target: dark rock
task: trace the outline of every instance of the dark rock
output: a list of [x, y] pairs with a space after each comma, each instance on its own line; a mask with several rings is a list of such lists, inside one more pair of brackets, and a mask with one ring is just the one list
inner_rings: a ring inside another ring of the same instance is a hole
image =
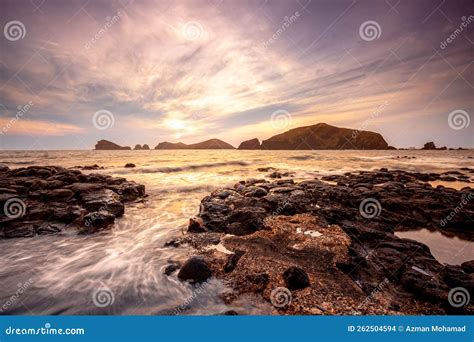
[[138, 144], [136, 146], [135, 144], [134, 150], [142, 150], [142, 146]]
[[262, 142], [261, 149], [276, 150], [286, 150], [341, 149], [388, 149], [388, 144], [380, 134], [368, 131], [360, 131], [344, 128], [340, 128], [323, 123], [314, 125], [292, 129], [284, 133], [276, 135]]
[[283, 277], [285, 281], [286, 285], [287, 288], [292, 291], [294, 290], [303, 289], [309, 286], [310, 285], [309, 278], [306, 272], [302, 269], [298, 267], [290, 267], [283, 273]]
[[436, 150], [436, 146], [435, 146], [434, 142], [429, 142], [425, 143], [422, 149], [423, 150]]
[[170, 265], [166, 266], [164, 270], [164, 274], [168, 276], [172, 274], [176, 271], [181, 268], [181, 263], [179, 262], [172, 262]]
[[95, 146], [95, 150], [130, 150], [132, 149], [128, 146], [123, 147], [112, 142], [105, 140], [99, 140]]
[[268, 274], [264, 273], [259, 273], [257, 274], [250, 274], [246, 276], [246, 279], [251, 283], [257, 285], [266, 286], [269, 282], [270, 278]]
[[184, 281], [198, 282], [202, 282], [206, 280], [211, 277], [211, 271], [206, 261], [199, 257], [193, 256], [187, 260], [181, 268], [178, 274], [178, 278]]
[[241, 143], [238, 148], [240, 150], [253, 150], [260, 149], [260, 142], [257, 138], [253, 138], [255, 139], [248, 140]]
[[96, 212], [90, 213], [84, 216], [83, 220], [83, 224], [80, 231], [81, 234], [90, 234], [104, 229], [112, 225], [115, 221], [115, 216], [107, 212], [102, 211], [100, 212]]
[[236, 250], [235, 253], [234, 253], [230, 255], [229, 256], [226, 263], [224, 267], [224, 272], [228, 273], [233, 271], [237, 265], [237, 264], [240, 259], [245, 253], [245, 251], [240, 250]]
[[273, 172], [266, 177], [273, 178], [291, 177], [295, 174], [292, 172], [283, 172], [275, 171]]
[[50, 223], [46, 222], [42, 224], [36, 229], [36, 233], [40, 235], [43, 235], [56, 234], [62, 231], [65, 226], [65, 224], [61, 223]]
[[2, 236], [5, 238], [18, 238], [23, 237], [21, 238], [31, 237], [35, 236], [35, 229], [37, 225], [33, 222], [24, 221], [22, 222], [15, 222], [10, 224], [3, 228], [3, 233], [1, 230], [0, 232], [0, 236], [4, 235]]
[[137, 166], [133, 163], [128, 163], [123, 167], [128, 168], [133, 168]]
[[226, 230], [228, 234], [239, 235], [246, 235], [253, 232], [257, 231], [263, 227], [263, 219], [266, 214], [265, 210], [261, 208], [248, 207], [244, 207], [235, 210], [228, 218], [228, 225]]
[[78, 166], [76, 168], [84, 170], [96, 170], [103, 169], [105, 168], [98, 166], [100, 165], [95, 164], [94, 165]]
[[188, 228], [188, 232], [195, 233], [202, 233], [208, 231], [204, 228], [203, 221], [201, 218], [190, 218]]
[[66, 201], [70, 199], [74, 196], [74, 192], [72, 190], [64, 188], [58, 188], [60, 189], [55, 189], [48, 192], [46, 196], [49, 201], [56, 201], [61, 200]]
[[239, 315], [238, 312], [237, 312], [234, 310], [227, 310], [229, 311], [225, 311], [223, 314], [223, 315], [230, 316], [234, 316]]
[[142, 150], [150, 150], [150, 149], [149, 145], [145, 144], [142, 146]]
[[180, 246], [181, 244], [181, 242], [179, 240], [175, 239], [168, 241], [164, 244], [164, 247], [171, 247], [176, 248]]
[[118, 194], [111, 190], [107, 189], [101, 189], [95, 191], [85, 192], [79, 193], [79, 198], [84, 208], [90, 212], [100, 211], [100, 212], [104, 211], [109, 212], [113, 214], [117, 217], [123, 216], [125, 209], [123, 203], [119, 201], [120, 197]]
[[276, 171], [277, 169], [273, 167], [261, 167], [263, 168], [258, 168], [257, 171], [262, 172]]
[[266, 196], [268, 192], [264, 189], [260, 187], [252, 186], [251, 187], [247, 187], [244, 192], [244, 195], [248, 197], [261, 197]]
[[154, 149], [234, 149], [233, 146], [221, 140], [217, 139], [212, 139], [193, 144], [185, 144], [180, 142], [178, 143], [162, 142], [157, 145]]
[[461, 267], [464, 272], [472, 274], [473, 272], [474, 274], [474, 260], [470, 260], [472, 261], [467, 261], [461, 264]]

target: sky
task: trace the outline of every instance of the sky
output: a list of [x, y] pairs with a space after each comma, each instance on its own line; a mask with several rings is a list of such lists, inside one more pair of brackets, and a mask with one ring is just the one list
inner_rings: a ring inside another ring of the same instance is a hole
[[0, 108], [0, 149], [40, 150], [45, 149], [92, 149], [97, 140], [106, 139], [122, 145], [148, 144], [152, 148], [162, 141], [193, 143], [216, 137], [234, 145], [251, 138], [265, 139], [293, 128], [324, 122], [331, 125], [380, 132], [391, 146], [402, 147], [421, 146], [428, 141], [434, 141], [438, 146], [459, 147], [474, 147], [474, 24], [474, 2], [470, 0], [369, 0], [281, 0], [209, 0], [195, 1], [107, 0], [1, 0], [0, 5]]

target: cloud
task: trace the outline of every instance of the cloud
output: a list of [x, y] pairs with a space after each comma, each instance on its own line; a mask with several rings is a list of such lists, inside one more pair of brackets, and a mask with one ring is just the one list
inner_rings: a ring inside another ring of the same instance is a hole
[[48, 121], [19, 119], [15, 118], [10, 119], [6, 118], [0, 118], [0, 134], [7, 136], [23, 135], [34, 136], [66, 136], [70, 134], [75, 134], [83, 132], [83, 128], [77, 126], [52, 122]]
[[[431, 7], [407, 2], [396, 5], [396, 12], [383, 2], [372, 5], [347, 1], [336, 2], [330, 6], [320, 1], [235, 2], [211, 3], [207, 0], [181, 3], [134, 1], [127, 4], [105, 1], [88, 2], [85, 6], [67, 6], [58, 1], [44, 2], [42, 13], [32, 12], [30, 4], [8, 0], [1, 18], [17, 17], [27, 26], [27, 36], [17, 43], [1, 39], [2, 57], [0, 71], [1, 117], [13, 117], [17, 106], [32, 101], [36, 104], [27, 118], [51, 126], [50, 132], [60, 132], [54, 125], [59, 124], [63, 129], [59, 135], [78, 133], [92, 146], [99, 133], [91, 126], [91, 117], [96, 111], [104, 109], [114, 113], [115, 124], [110, 133], [129, 144], [157, 142], [140, 140], [156, 136], [168, 140], [181, 139], [188, 142], [219, 135], [235, 145], [246, 138], [267, 137], [280, 131], [267, 124], [274, 110], [284, 109], [291, 113], [293, 127], [321, 122], [358, 127], [380, 103], [388, 101], [391, 105], [373, 122], [378, 130], [390, 129], [390, 125], [405, 127], [405, 145], [412, 145], [417, 138], [415, 132], [410, 132], [407, 116], [426, 121], [451, 109], [472, 110], [472, 50], [463, 36], [443, 51], [436, 51], [449, 32], [445, 18], [436, 14], [424, 21]], [[359, 35], [359, 25], [366, 20], [378, 20], [382, 29], [381, 38], [371, 42], [363, 41]], [[446, 3], [443, 9], [454, 23], [469, 3], [461, 1], [457, 6]], [[270, 44], [265, 44], [297, 11], [301, 14]], [[42, 137], [42, 130], [27, 129], [20, 132]], [[452, 138], [455, 143], [466, 142], [462, 132]], [[73, 142], [57, 139], [66, 145]]]

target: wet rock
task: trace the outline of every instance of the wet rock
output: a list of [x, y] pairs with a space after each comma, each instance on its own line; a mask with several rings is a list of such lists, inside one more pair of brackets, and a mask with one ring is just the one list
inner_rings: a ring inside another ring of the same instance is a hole
[[266, 176], [270, 178], [275, 178], [290, 177], [294, 175], [294, 173], [292, 172], [283, 172], [275, 171], [270, 174]]
[[268, 192], [264, 189], [260, 187], [252, 186], [245, 189], [244, 194], [247, 197], [262, 197], [266, 195], [267, 195]]
[[276, 171], [277, 169], [273, 167], [261, 167], [263, 168], [258, 168], [257, 171], [262, 172]]
[[265, 273], [259, 273], [257, 274], [250, 274], [246, 276], [246, 279], [251, 283], [257, 285], [265, 286], [269, 283], [270, 279], [269, 275]]
[[181, 244], [181, 242], [179, 240], [175, 239], [168, 241], [164, 244], [165, 249], [167, 247], [171, 247], [176, 248], [180, 246]]
[[296, 267], [290, 267], [283, 273], [283, 277], [285, 281], [286, 285], [287, 288], [292, 291], [295, 290], [303, 289], [309, 286], [310, 285], [309, 278], [307, 274], [302, 268]]
[[82, 204], [84, 208], [90, 212], [101, 211], [106, 211], [111, 213], [118, 217], [123, 216], [125, 209], [123, 203], [119, 201], [120, 197], [117, 193], [109, 189], [98, 189], [100, 190], [94, 191], [83, 192], [79, 194], [79, 199]]
[[70, 199], [74, 196], [74, 192], [72, 190], [64, 188], [58, 188], [60, 189], [56, 189], [49, 191], [46, 195], [47, 199], [50, 201], [56, 201], [61, 200], [66, 201]]
[[266, 214], [265, 210], [261, 208], [248, 207], [244, 207], [235, 210], [228, 218], [228, 223], [226, 231], [227, 233], [235, 235], [244, 235], [249, 234], [258, 230], [263, 227], [263, 219]]
[[[205, 248], [210, 242], [200, 237], [211, 233], [189, 234], [187, 241], [205, 255], [215, 275], [226, 280], [239, 295], [256, 292], [269, 302], [272, 289], [283, 287], [300, 290], [290, 306], [284, 308], [285, 313], [314, 314], [314, 307], [326, 314], [350, 314], [355, 311], [365, 314], [414, 314], [469, 314], [473, 312], [472, 306], [468, 305], [454, 311], [447, 300], [450, 288], [461, 287], [474, 291], [473, 271], [472, 261], [459, 266], [443, 265], [435, 259], [426, 245], [412, 240], [398, 238], [393, 230], [407, 230], [422, 227], [473, 240], [472, 222], [468, 219], [474, 215], [474, 190], [467, 187], [460, 190], [439, 186], [434, 189], [428, 182], [456, 176], [457, 181], [471, 170], [454, 170], [444, 174], [399, 171], [383, 168], [375, 171], [354, 172], [324, 177], [331, 184], [317, 179], [296, 183], [292, 180], [282, 179], [271, 182], [253, 180], [241, 181], [226, 193], [214, 192], [202, 200], [199, 215], [205, 228], [220, 236], [220, 243], [229, 251], [245, 251], [245, 257], [239, 259], [234, 253], [226, 258], [212, 249]], [[365, 213], [360, 204], [369, 198], [374, 202], [375, 214]], [[251, 281], [256, 274], [269, 275], [268, 285], [259, 285]], [[262, 197], [252, 195], [257, 188], [264, 189], [268, 193]], [[365, 300], [372, 292], [376, 293], [369, 306], [365, 304]], [[337, 299], [331, 297], [337, 292]]]
[[107, 228], [115, 222], [115, 215], [103, 211], [99, 212], [100, 211], [96, 212], [90, 213], [84, 216], [83, 220], [83, 224], [80, 231], [81, 234], [91, 234]]
[[207, 231], [204, 227], [203, 220], [200, 218], [190, 218], [188, 228], [188, 232], [195, 233], [202, 233]]
[[25, 221], [23, 222], [15, 222], [5, 227], [4, 227], [2, 231], [0, 231], [0, 236], [3, 236], [5, 238], [18, 238], [23, 237], [21, 238], [31, 237], [35, 236], [35, 227], [38, 225], [32, 222]]
[[461, 264], [461, 267], [464, 272], [472, 274], [473, 272], [474, 274], [474, 260], [470, 260], [472, 261], [467, 261]]
[[237, 264], [240, 259], [245, 253], [245, 251], [240, 250], [236, 250], [235, 253], [232, 254], [228, 256], [227, 262], [224, 267], [224, 270], [226, 273], [231, 272], [234, 270], [237, 265]]
[[206, 261], [202, 258], [194, 256], [187, 260], [181, 268], [178, 274], [178, 278], [184, 281], [197, 282], [202, 282], [206, 280], [211, 277], [211, 271]]
[[[20, 215], [0, 215], [0, 237], [6, 238], [21, 237], [31, 237], [37, 235], [58, 233], [68, 227], [84, 225], [79, 229], [81, 233], [93, 232], [106, 227], [110, 225], [116, 217], [123, 215], [124, 211], [124, 202], [142, 198], [145, 194], [144, 186], [119, 178], [97, 173], [85, 174], [77, 169], [68, 169], [57, 166], [30, 166], [26, 168], [0, 170], [0, 188], [6, 188], [0, 194], [0, 204], [3, 212], [6, 201], [16, 198], [17, 208], [21, 211]], [[98, 169], [99, 165], [93, 165], [81, 168], [86, 169]], [[88, 226], [84, 226], [87, 221]]]
[[169, 276], [182, 267], [180, 262], [173, 262], [171, 263], [165, 267], [164, 272], [165, 275]]
[[223, 315], [230, 316], [234, 316], [239, 315], [238, 312], [237, 312], [234, 310], [227, 310], [229, 311], [225, 311], [223, 314]]
[[102, 167], [96, 164], [92, 164], [94, 165], [77, 166], [75, 168], [83, 170], [95, 170], [104, 169], [104, 167]]
[[36, 233], [40, 235], [44, 235], [55, 234], [61, 232], [65, 226], [65, 224], [61, 223], [50, 223], [46, 222], [42, 224], [36, 229]]

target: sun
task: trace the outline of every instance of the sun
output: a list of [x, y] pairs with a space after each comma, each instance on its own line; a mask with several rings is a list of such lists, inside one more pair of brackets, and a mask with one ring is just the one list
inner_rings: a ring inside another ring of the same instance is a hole
[[186, 123], [184, 121], [175, 119], [171, 119], [173, 120], [169, 120], [166, 125], [171, 129], [178, 130], [185, 130], [187, 127]]

